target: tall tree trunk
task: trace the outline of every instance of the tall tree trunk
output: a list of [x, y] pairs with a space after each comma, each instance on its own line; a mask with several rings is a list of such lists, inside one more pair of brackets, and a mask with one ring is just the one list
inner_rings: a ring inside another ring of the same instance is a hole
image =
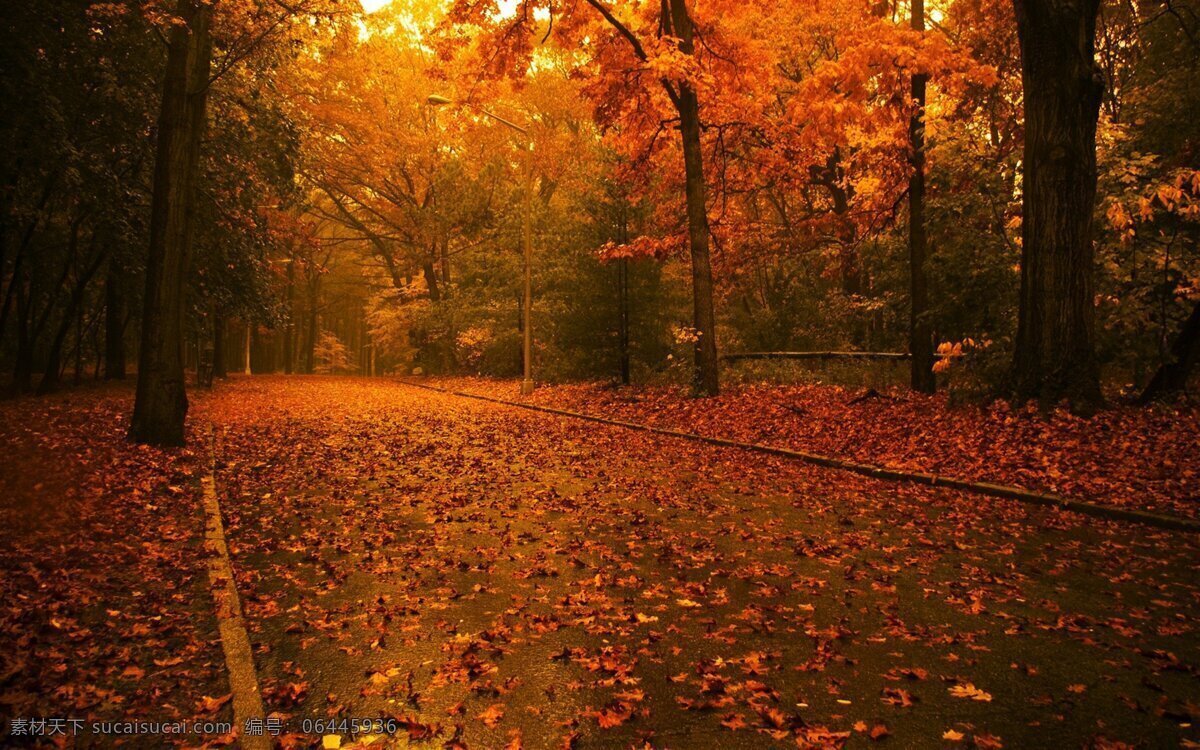
[[451, 282], [451, 272], [449, 252], [449, 236], [447, 234], [442, 237], [442, 241], [438, 245], [440, 249], [440, 263], [441, 279], [446, 295], [449, 296], [449, 286]]
[[295, 282], [295, 258], [290, 258], [288, 263], [286, 295], [286, 308], [287, 320], [284, 332], [283, 350], [284, 368], [284, 374], [292, 374], [294, 366], [294, 350], [295, 328], [294, 316]]
[[182, 445], [188, 403], [185, 390], [183, 319], [184, 279], [193, 237], [194, 206], [202, 137], [205, 124], [211, 53], [210, 25], [213, 6], [201, 0], [178, 0], [177, 13], [182, 22], [171, 28], [159, 121], [150, 223], [150, 237], [136, 398], [129, 436], [131, 440], [159, 445]]
[[[911, 356], [911, 388], [919, 392], [931, 394], [936, 391], [936, 381], [933, 369], [933, 343], [928, 317], [928, 284], [926, 264], [927, 244], [925, 221], [925, 113], [927, 76], [922, 73], [913, 73], [911, 85], [915, 109], [910, 120], [910, 154], [912, 171], [909, 188], [910, 305], [909, 346]], [[911, 25], [914, 31], [924, 32], [924, 0], [911, 0]]]
[[[696, 342], [693, 387], [697, 395], [717, 395], [719, 391], [719, 374], [716, 342], [709, 232], [706, 213], [706, 191], [700, 133], [701, 127], [698, 98], [694, 89], [685, 81], [676, 82], [663, 78], [661, 82], [680, 117], [680, 128], [685, 167], [685, 192], [693, 288], [693, 325], [699, 335]], [[687, 7], [687, 0], [661, 0], [660, 32], [678, 40], [678, 49], [684, 54], [693, 56], [695, 29]], [[619, 20], [610, 8], [600, 0], [586, 0], [631, 45], [636, 56], [643, 61], [650, 60], [646, 50], [633, 32]]]
[[252, 324], [247, 322], [244, 329], [243, 346], [243, 374], [248, 375], [253, 374], [252, 365], [252, 345], [253, 341], [252, 330]]
[[319, 287], [317, 283], [311, 281], [309, 285], [310, 292], [308, 306], [308, 320], [305, 333], [306, 337], [304, 349], [304, 373], [309, 374], [315, 373], [315, 351], [318, 334], [319, 321], [318, 316]]
[[[680, 116], [680, 127], [685, 167], [685, 190], [693, 291], [693, 325], [699, 335], [695, 345], [693, 387], [697, 395], [716, 396], [719, 392], [719, 375], [716, 341], [709, 231], [706, 212], [707, 193], [704, 175], [699, 104], [696, 92], [685, 82], [679, 82], [676, 89], [675, 104]], [[679, 40], [679, 49], [688, 56], [694, 53], [694, 28], [684, 0], [670, 0], [670, 24], [672, 32]]]
[[125, 298], [120, 277], [120, 270], [116, 265], [116, 261], [110, 257], [105, 282], [105, 325], [104, 378], [111, 380], [123, 380], [126, 376], [125, 330], [126, 321]]
[[440, 288], [436, 272], [432, 260], [425, 260], [422, 265], [422, 272], [427, 285], [429, 298], [431, 302], [437, 303], [441, 300]]
[[62, 351], [71, 326], [76, 320], [77, 309], [73, 299], [64, 314], [63, 318], [47, 352], [43, 375], [35, 393], [39, 395], [45, 395], [57, 391], [61, 385], [62, 367]]
[[81, 381], [83, 365], [82, 360], [82, 345], [84, 333], [84, 310], [82, 305], [80, 305], [76, 315], [75, 337], [74, 348], [74, 362], [73, 385], [79, 385]]
[[[246, 330], [246, 345], [245, 349], [246, 363], [245, 374], [265, 374], [268, 372], [263, 363], [264, 357], [262, 350], [262, 337], [257, 326], [248, 326]], [[254, 359], [255, 355], [259, 358], [257, 363]]]
[[226, 332], [227, 322], [221, 315], [213, 314], [213, 377], [218, 378], [228, 378], [228, 358], [226, 350]]
[[1197, 302], [1179, 332], [1171, 348], [1169, 360], [1161, 364], [1140, 396], [1139, 401], [1144, 404], [1156, 400], [1160, 400], [1183, 392], [1187, 385], [1188, 379], [1200, 358], [1200, 302]]
[[619, 351], [621, 384], [627, 385], [631, 384], [629, 313], [629, 281], [628, 258], [620, 258], [618, 262], [619, 308]]
[[[630, 317], [629, 259], [623, 257], [618, 261], [619, 311], [619, 368], [622, 385], [631, 384]], [[627, 244], [629, 240], [629, 223], [626, 197], [622, 196], [618, 229], [618, 239], [621, 244]]]
[[92, 370], [92, 378], [95, 382], [101, 380], [103, 372], [104, 360], [102, 326], [100, 324], [103, 314], [103, 310], [95, 312], [91, 328]]
[[32, 303], [28, 298], [29, 294], [24, 284], [19, 280], [14, 279], [12, 283], [16, 284], [16, 306], [17, 346], [14, 362], [11, 389], [14, 394], [28, 393], [32, 388], [32, 373], [34, 365], [34, 353], [35, 337], [32, 331], [31, 311]]
[[1013, 365], [1013, 391], [1018, 398], [1038, 398], [1049, 403], [1067, 398], [1075, 409], [1086, 411], [1102, 402], [1094, 340], [1092, 229], [1097, 177], [1095, 145], [1098, 114], [1104, 86], [1094, 55], [1095, 31], [1099, 0], [1014, 0], [1021, 49], [1025, 115], [1022, 253], [1019, 318]]

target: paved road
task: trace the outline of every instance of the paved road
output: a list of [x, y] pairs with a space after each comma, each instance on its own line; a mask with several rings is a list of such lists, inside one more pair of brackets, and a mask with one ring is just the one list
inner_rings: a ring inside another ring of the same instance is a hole
[[411, 731], [486, 749], [518, 740], [526, 747], [791, 747], [820, 746], [849, 731], [848, 746], [1104, 747], [1116, 740], [1142, 747], [1176, 747], [1200, 740], [1200, 547], [1187, 535], [1118, 525], [945, 490], [900, 485], [756, 455], [431, 393], [386, 380], [253, 378], [234, 381], [200, 404], [196, 414], [217, 424], [218, 491], [268, 710], [286, 714], [297, 729], [305, 718], [399, 716]]

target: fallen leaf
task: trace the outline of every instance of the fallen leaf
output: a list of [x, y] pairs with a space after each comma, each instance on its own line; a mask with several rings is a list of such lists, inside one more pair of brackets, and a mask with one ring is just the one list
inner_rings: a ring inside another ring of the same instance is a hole
[[969, 699], [978, 701], [989, 702], [992, 700], [992, 695], [978, 688], [971, 683], [962, 683], [949, 687], [949, 692], [953, 697]]
[[488, 728], [495, 728], [503, 718], [505, 712], [502, 704], [497, 703], [490, 706], [476, 717], [483, 722]]

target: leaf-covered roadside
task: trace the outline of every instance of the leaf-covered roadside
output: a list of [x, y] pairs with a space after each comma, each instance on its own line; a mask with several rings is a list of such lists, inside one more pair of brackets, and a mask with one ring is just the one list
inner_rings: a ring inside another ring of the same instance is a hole
[[[682, 387], [637, 387], [618, 389], [593, 383], [544, 386], [528, 397], [532, 403], [718, 437], [776, 445], [859, 462], [947, 475], [971, 480], [1000, 482], [1117, 506], [1200, 517], [1200, 407], [1184, 404], [1147, 408], [1116, 406], [1087, 419], [1059, 409], [1045, 415], [1033, 404], [1020, 409], [1000, 400], [988, 406], [950, 404], [944, 395], [926, 396], [900, 388], [866, 394], [860, 389], [821, 385], [729, 387], [719, 398], [692, 399]], [[474, 378], [448, 378], [432, 381], [439, 386], [516, 400], [518, 391], [515, 381]]]
[[[224, 697], [228, 689], [205, 576], [201, 506], [195, 481], [201, 462], [194, 450], [164, 451], [129, 444], [125, 439], [132, 394], [127, 388], [84, 389], [59, 397], [0, 402], [0, 440], [5, 458], [0, 466], [0, 714], [10, 718], [51, 717], [106, 721], [209, 719], [231, 721]], [[227, 745], [232, 737], [157, 736], [129, 738], [124, 747]], [[116, 740], [79, 737], [80, 746], [107, 745]]]

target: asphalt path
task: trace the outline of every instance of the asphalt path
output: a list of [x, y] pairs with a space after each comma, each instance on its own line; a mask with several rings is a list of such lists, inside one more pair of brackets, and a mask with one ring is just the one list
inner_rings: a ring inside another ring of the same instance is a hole
[[[1200, 545], [1196, 535], [1109, 521], [946, 489], [890, 483], [777, 458], [419, 390], [386, 380], [268, 377], [235, 380], [201, 403], [197, 415], [215, 426], [216, 491], [266, 710], [283, 719], [301, 747], [327, 734], [375, 746], [560, 747], [912, 747], [1186, 747], [1200, 740]], [[396, 736], [349, 732], [352, 719], [390, 718]]]

